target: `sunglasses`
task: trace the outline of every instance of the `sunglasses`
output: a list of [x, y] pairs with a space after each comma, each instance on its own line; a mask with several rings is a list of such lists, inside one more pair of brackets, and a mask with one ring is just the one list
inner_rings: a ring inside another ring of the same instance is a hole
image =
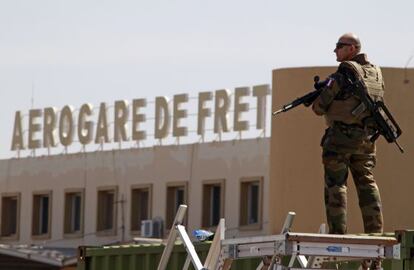
[[337, 43], [336, 44], [336, 49], [340, 49], [346, 46], [351, 46], [355, 44], [344, 43], [340, 42], [339, 42]]

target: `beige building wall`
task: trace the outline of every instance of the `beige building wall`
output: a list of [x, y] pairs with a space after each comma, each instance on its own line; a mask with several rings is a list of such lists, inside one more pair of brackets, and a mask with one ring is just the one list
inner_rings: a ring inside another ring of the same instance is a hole
[[[225, 206], [224, 215], [228, 229], [227, 236], [251, 235], [264, 234], [268, 231], [268, 197], [270, 146], [269, 138], [252, 139], [185, 145], [156, 146], [148, 148], [74, 154], [5, 160], [0, 161], [0, 194], [21, 192], [20, 223], [19, 240], [9, 241], [0, 238], [0, 242], [29, 244], [33, 243], [54, 246], [100, 245], [122, 240], [122, 231], [118, 228], [116, 236], [96, 236], [97, 204], [97, 191], [99, 187], [118, 186], [118, 200], [125, 198], [124, 211], [120, 203], [117, 204], [117, 228], [122, 226], [122, 212], [124, 213], [125, 241], [135, 236], [130, 234], [130, 216], [131, 186], [142, 184], [153, 184], [152, 201], [152, 217], [162, 217], [165, 221], [166, 211], [166, 189], [169, 182], [188, 181], [188, 232], [201, 227], [202, 211], [202, 183], [206, 180], [225, 179]], [[261, 228], [253, 230], [239, 230], [240, 180], [247, 177], [263, 177], [262, 219]], [[64, 190], [82, 187], [85, 191], [85, 213], [84, 236], [79, 238], [65, 238], [63, 233], [64, 207]], [[52, 190], [52, 222], [51, 237], [47, 239], [34, 240], [31, 235], [33, 192]]]
[[[269, 218], [272, 233], [278, 233], [287, 211], [295, 211], [297, 215], [293, 227], [294, 231], [316, 232], [321, 223], [325, 223], [325, 217], [323, 197], [323, 170], [321, 160], [321, 153], [320, 140], [326, 127], [323, 118], [315, 115], [310, 108], [300, 106], [286, 113], [278, 115], [272, 119], [270, 173], [271, 179], [270, 183]], [[397, 229], [414, 228], [414, 217], [413, 213], [414, 199], [412, 193], [414, 186], [412, 171], [414, 160], [414, 105], [414, 69], [388, 68], [383, 68], [383, 74], [385, 78], [386, 90], [385, 98], [386, 103], [403, 130], [403, 134], [399, 141], [407, 153], [401, 154], [394, 144], [388, 144], [381, 136], [377, 144], [377, 166], [374, 173], [380, 189], [383, 202], [385, 225], [385, 231], [393, 231]], [[313, 67], [309, 68], [290, 68], [274, 70], [272, 88], [272, 107], [275, 111], [282, 106], [312, 90], [313, 86], [313, 77], [318, 74], [322, 79], [335, 71], [335, 67]], [[354, 186], [351, 176], [348, 180], [348, 224], [350, 233], [363, 232], [362, 221]]]

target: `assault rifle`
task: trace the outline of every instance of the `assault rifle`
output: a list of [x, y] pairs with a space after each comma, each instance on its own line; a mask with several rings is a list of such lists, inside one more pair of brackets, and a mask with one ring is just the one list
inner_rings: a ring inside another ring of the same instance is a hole
[[[374, 101], [368, 93], [364, 83], [360, 80], [353, 82], [349, 79], [348, 79], [351, 85], [350, 88], [354, 95], [358, 96], [361, 101], [361, 105], [359, 105], [356, 110], [364, 111], [366, 109], [371, 112], [372, 117], [375, 123], [376, 129], [375, 133], [370, 139], [373, 143], [381, 135], [385, 138], [388, 143], [395, 143], [399, 149], [401, 153], [404, 153], [404, 149], [400, 146], [397, 140], [403, 132], [394, 118], [391, 114], [383, 101]], [[358, 108], [358, 107], [362, 106], [362, 108]]]
[[323, 87], [327, 84], [327, 80], [320, 82], [320, 80], [319, 76], [315, 76], [314, 79], [314, 86], [315, 90], [310, 92], [307, 94], [303, 96], [296, 99], [290, 103], [286, 104], [287, 105], [282, 106], [282, 108], [272, 113], [273, 117], [274, 116], [280, 113], [285, 112], [298, 106], [302, 104], [303, 104], [307, 107], [311, 105], [315, 99], [319, 96], [321, 92]]
[[[388, 143], [395, 143], [402, 154], [404, 150], [399, 144], [397, 140], [402, 133], [402, 131], [398, 124], [389, 111], [383, 101], [374, 101], [369, 95], [363, 82], [359, 80], [354, 82], [349, 79], [348, 78], [349, 84], [348, 90], [353, 92], [353, 94], [359, 97], [362, 103], [353, 111], [358, 111], [361, 113], [367, 109], [370, 111], [376, 127], [376, 133], [369, 139], [373, 142], [377, 140], [380, 135], [384, 136], [384, 137]], [[314, 86], [315, 90], [285, 105], [280, 109], [272, 113], [274, 116], [280, 113], [285, 112], [303, 104], [307, 107], [311, 105], [316, 98], [320, 95], [323, 87], [327, 84], [328, 80], [321, 82], [319, 76], [314, 76]]]

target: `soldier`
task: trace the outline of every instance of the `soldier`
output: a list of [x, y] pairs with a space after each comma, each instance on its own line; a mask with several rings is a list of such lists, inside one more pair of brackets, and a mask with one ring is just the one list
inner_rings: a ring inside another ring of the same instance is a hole
[[[363, 80], [369, 94], [375, 101], [383, 99], [384, 85], [381, 70], [367, 60], [366, 54], [361, 54], [361, 44], [359, 39], [355, 34], [347, 33], [340, 37], [335, 48], [336, 59], [340, 64], [337, 71], [328, 78], [327, 83], [320, 95], [313, 103], [312, 108], [317, 115], [324, 115], [328, 126], [322, 139], [321, 145], [323, 149], [322, 159], [324, 164], [325, 184], [324, 188], [326, 212], [330, 234], [344, 234], [348, 231], [346, 226], [347, 186], [348, 169], [351, 173], [356, 187], [363, 220], [365, 233], [383, 233], [383, 223], [382, 208], [379, 190], [373, 175], [373, 170], [376, 164], [375, 145], [370, 139], [375, 132], [374, 124], [369, 112], [365, 108], [357, 96], [353, 95], [349, 87], [350, 81]], [[381, 269], [381, 261], [373, 261], [370, 269]], [[368, 269], [370, 262], [365, 260], [362, 264], [363, 269]]]

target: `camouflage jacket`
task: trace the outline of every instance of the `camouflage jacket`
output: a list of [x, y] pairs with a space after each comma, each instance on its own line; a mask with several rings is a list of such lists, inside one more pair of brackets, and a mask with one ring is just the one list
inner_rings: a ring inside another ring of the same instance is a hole
[[[373, 132], [367, 128], [363, 121], [369, 116], [369, 112], [365, 111], [357, 115], [353, 114], [355, 110], [361, 102], [357, 96], [353, 95], [352, 91], [349, 91], [349, 79], [353, 80], [361, 76], [352, 67], [348, 62], [341, 63], [336, 72], [330, 75], [327, 85], [323, 88], [321, 94], [314, 102], [312, 108], [317, 115], [323, 115], [329, 127], [326, 131], [322, 139], [321, 145], [326, 149], [342, 153], [371, 154], [375, 154], [375, 144], [370, 141], [370, 136]], [[366, 66], [379, 71], [380, 77], [379, 85], [383, 88], [382, 76], [379, 69], [373, 65], [369, 63], [365, 54], [359, 54], [351, 60], [362, 66]], [[376, 79], [378, 80], [378, 74]]]

